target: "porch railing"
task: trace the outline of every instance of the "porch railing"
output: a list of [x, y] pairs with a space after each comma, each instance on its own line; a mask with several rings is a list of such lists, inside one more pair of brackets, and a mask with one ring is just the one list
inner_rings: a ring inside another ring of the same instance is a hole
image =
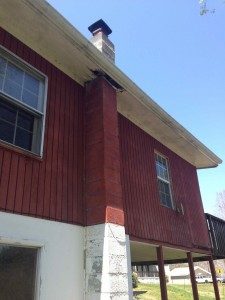
[[205, 214], [208, 226], [209, 233], [212, 247], [212, 253], [215, 258], [225, 258], [225, 221], [210, 214], [207, 213]]

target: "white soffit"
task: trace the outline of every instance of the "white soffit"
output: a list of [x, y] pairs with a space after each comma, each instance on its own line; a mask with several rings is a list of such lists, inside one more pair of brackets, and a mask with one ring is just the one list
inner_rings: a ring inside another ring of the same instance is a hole
[[56, 66], [76, 81], [82, 85], [89, 80], [91, 80], [94, 76], [91, 70], [101, 70], [108, 74], [115, 81], [124, 88], [124, 92], [118, 94], [118, 111], [163, 144], [196, 167], [199, 168], [216, 167], [222, 161], [169, 115], [146, 94], [128, 78], [125, 74], [106, 58], [83, 36], [63, 17], [52, 7], [46, 1], [38, 0], [0, 0], [1, 7], [0, 12], [0, 26], [9, 32]]
[[[152, 244], [130, 240], [131, 257], [131, 261], [134, 262], [153, 262], [157, 261], [157, 254], [156, 250], [157, 246]], [[187, 250], [179, 249], [179, 247], [177, 248], [167, 247], [163, 247], [163, 252], [164, 260], [170, 261], [177, 260], [186, 260], [187, 258]], [[195, 252], [192, 252], [194, 258], [203, 257], [204, 257], [210, 254], [206, 251], [201, 251], [201, 249], [199, 253]]]

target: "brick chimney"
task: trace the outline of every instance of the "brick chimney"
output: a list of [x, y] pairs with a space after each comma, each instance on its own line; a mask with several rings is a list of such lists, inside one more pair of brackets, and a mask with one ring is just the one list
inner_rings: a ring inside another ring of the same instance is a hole
[[114, 44], [109, 40], [108, 35], [109, 35], [113, 32], [112, 31], [106, 23], [101, 19], [99, 20], [88, 27], [88, 29], [92, 34], [93, 35], [91, 39], [92, 44], [99, 50], [110, 60], [113, 62], [115, 62], [115, 55]]

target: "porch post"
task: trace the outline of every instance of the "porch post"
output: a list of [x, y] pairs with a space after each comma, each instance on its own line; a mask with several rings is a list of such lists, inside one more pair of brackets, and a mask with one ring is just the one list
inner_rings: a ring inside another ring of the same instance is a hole
[[191, 282], [192, 286], [193, 298], [195, 300], [199, 300], [198, 290], [195, 276], [194, 266], [193, 262], [192, 253], [190, 252], [188, 252], [187, 255], [189, 267], [190, 273]]
[[209, 263], [212, 277], [213, 281], [214, 290], [215, 294], [215, 298], [216, 300], [220, 300], [220, 296], [218, 287], [218, 283], [216, 277], [216, 273], [214, 264], [212, 256], [210, 256], [209, 259]]
[[163, 251], [162, 246], [158, 246], [160, 247], [157, 247], [157, 256], [159, 272], [160, 285], [161, 293], [161, 299], [164, 300], [168, 300], [167, 291], [166, 281], [164, 265], [163, 255]]

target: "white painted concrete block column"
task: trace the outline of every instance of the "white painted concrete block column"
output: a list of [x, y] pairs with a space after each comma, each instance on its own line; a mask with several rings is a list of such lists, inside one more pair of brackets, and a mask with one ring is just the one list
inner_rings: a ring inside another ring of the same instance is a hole
[[125, 235], [125, 230], [123, 226], [108, 223], [99, 225], [89, 226], [86, 229], [86, 300], [125, 300], [132, 299], [131, 265], [129, 243], [129, 237]]

